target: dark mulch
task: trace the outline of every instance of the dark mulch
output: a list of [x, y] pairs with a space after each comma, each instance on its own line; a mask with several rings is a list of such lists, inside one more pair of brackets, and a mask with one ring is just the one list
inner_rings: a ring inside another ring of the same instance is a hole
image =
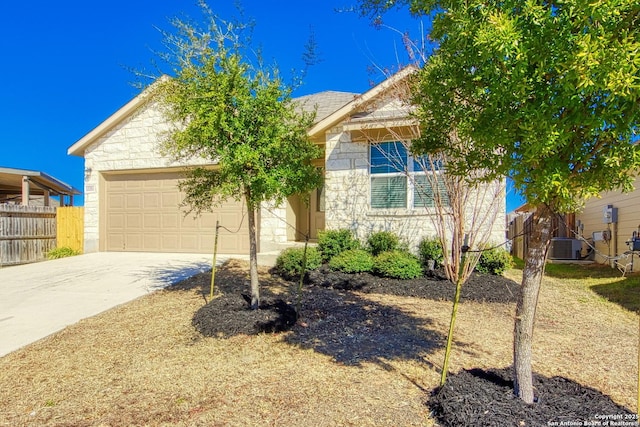
[[604, 417], [608, 416], [617, 421], [627, 421], [618, 425], [636, 425], [633, 413], [613, 402], [609, 397], [594, 389], [584, 386], [562, 377], [548, 378], [534, 373], [534, 387], [539, 398], [537, 403], [529, 406], [513, 395], [513, 375], [511, 369], [489, 370], [471, 369], [448, 376], [445, 386], [434, 391], [429, 399], [428, 404], [440, 424], [444, 427], [453, 426], [458, 427], [539, 426], [560, 425], [571, 426], [604, 425]]
[[[436, 300], [452, 301], [455, 293], [455, 286], [445, 278], [443, 271], [437, 270], [423, 278], [408, 280], [399, 280], [379, 277], [368, 273], [350, 274], [332, 271], [325, 265], [319, 269], [308, 273], [308, 284], [339, 289], [352, 290], [369, 293], [387, 294]], [[473, 273], [467, 282], [462, 286], [461, 301], [472, 301], [498, 303], [511, 303], [516, 301], [519, 294], [519, 285], [511, 280], [504, 277], [478, 273]]]
[[296, 314], [293, 306], [280, 298], [276, 298], [271, 295], [263, 296], [258, 310], [250, 310], [250, 297], [239, 290], [228, 289], [226, 293], [214, 299], [196, 312], [192, 322], [198, 331], [206, 336], [217, 336], [228, 337], [241, 334], [252, 335], [260, 333], [276, 333], [288, 330], [296, 323]]
[[[424, 360], [424, 356], [442, 347], [445, 337], [425, 320], [415, 318], [395, 308], [373, 302], [358, 296], [358, 292], [396, 295], [435, 300], [453, 300], [455, 287], [442, 277], [442, 272], [436, 272], [429, 277], [413, 280], [393, 280], [366, 274], [351, 275], [330, 271], [326, 266], [308, 275], [301, 298], [302, 320], [297, 322], [295, 310], [295, 295], [272, 293], [273, 286], [262, 286], [260, 310], [249, 311], [247, 276], [243, 273], [221, 269], [218, 279], [219, 295], [195, 313], [192, 324], [205, 336], [229, 337], [239, 334], [251, 334], [292, 331], [284, 337], [285, 341], [329, 355], [337, 362], [354, 366], [366, 361], [385, 365], [385, 361], [393, 358]], [[630, 416], [630, 412], [612, 402], [610, 398], [595, 390], [560, 377], [548, 378], [535, 374], [535, 389], [542, 398], [535, 405], [527, 405], [513, 396], [511, 370], [470, 370], [450, 375], [445, 387], [433, 393], [427, 402], [441, 426], [510, 426], [597, 425], [597, 415]], [[475, 273], [462, 288], [461, 302], [514, 303], [519, 291], [518, 284], [503, 277]], [[261, 282], [277, 281], [273, 273]], [[290, 288], [295, 290], [295, 282], [291, 281]], [[191, 286], [187, 281], [181, 288]]]

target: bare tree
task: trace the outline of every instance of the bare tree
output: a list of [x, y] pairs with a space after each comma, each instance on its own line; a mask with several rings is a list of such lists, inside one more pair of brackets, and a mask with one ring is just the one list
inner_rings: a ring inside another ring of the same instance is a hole
[[[445, 383], [450, 359], [454, 329], [462, 287], [471, 275], [484, 249], [504, 240], [504, 224], [496, 222], [505, 210], [506, 184], [504, 180], [486, 180], [484, 170], [470, 169], [466, 176], [446, 173], [450, 155], [437, 151], [427, 153], [415, 152], [412, 141], [421, 138], [420, 124], [412, 116], [412, 95], [415, 79], [409, 78], [398, 80], [388, 89], [386, 98], [359, 105], [352, 115], [352, 122], [361, 121], [360, 131], [355, 138], [374, 146], [381, 143], [393, 142], [391, 149], [379, 150], [375, 153], [384, 155], [389, 167], [405, 176], [409, 184], [407, 190], [410, 208], [423, 207], [427, 213], [426, 217], [442, 247], [444, 256], [443, 265], [446, 277], [456, 288], [441, 377], [441, 386]], [[472, 143], [461, 138], [453, 131], [450, 135], [451, 144], [458, 147], [457, 154], [462, 157], [471, 148]], [[426, 58], [415, 51], [411, 55], [418, 63]], [[403, 34], [405, 46], [420, 46], [410, 42], [407, 35]], [[380, 122], [386, 123], [381, 129]]]

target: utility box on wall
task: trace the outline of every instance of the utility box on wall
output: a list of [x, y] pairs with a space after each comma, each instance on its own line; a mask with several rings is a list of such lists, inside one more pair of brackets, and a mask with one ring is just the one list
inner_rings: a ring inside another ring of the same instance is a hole
[[613, 207], [613, 205], [607, 205], [603, 210], [603, 222], [607, 224], [616, 223], [618, 222], [618, 208]]

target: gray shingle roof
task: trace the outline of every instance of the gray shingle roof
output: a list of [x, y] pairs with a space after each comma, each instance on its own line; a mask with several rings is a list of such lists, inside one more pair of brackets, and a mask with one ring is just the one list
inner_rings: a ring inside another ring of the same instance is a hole
[[326, 91], [295, 98], [294, 101], [299, 104], [303, 111], [309, 112], [317, 108], [317, 113], [315, 119], [315, 123], [317, 123], [350, 102], [356, 97], [361, 95], [357, 93], [334, 91]]

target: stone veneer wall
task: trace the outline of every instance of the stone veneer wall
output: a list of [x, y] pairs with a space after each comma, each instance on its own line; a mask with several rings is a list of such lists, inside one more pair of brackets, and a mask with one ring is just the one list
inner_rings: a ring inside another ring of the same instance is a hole
[[[142, 106], [133, 114], [128, 117], [111, 129], [85, 150], [85, 177], [84, 181], [85, 207], [85, 252], [94, 252], [99, 250], [99, 244], [100, 174], [106, 172], [118, 171], [155, 170], [160, 173], [163, 168], [185, 166], [159, 154], [159, 146], [163, 133], [170, 129], [157, 105], [153, 103], [147, 103]], [[270, 239], [280, 243], [282, 234], [286, 242], [286, 224], [276, 218], [270, 218], [268, 214], [262, 213], [262, 217], [267, 220], [260, 225], [260, 238], [265, 240], [260, 244], [269, 243]], [[203, 159], [193, 159], [192, 165], [209, 163]]]
[[[336, 127], [327, 132], [325, 181], [326, 229], [349, 228], [363, 243], [371, 232], [383, 230], [395, 232], [408, 244], [410, 249], [415, 251], [422, 238], [436, 236], [434, 222], [437, 218], [435, 214], [430, 213], [423, 208], [413, 209], [371, 209], [369, 199], [370, 189], [369, 160], [369, 147], [367, 143], [353, 143], [349, 132], [344, 132], [341, 127]], [[503, 200], [491, 233], [491, 241], [502, 243], [505, 238], [505, 201]]]

